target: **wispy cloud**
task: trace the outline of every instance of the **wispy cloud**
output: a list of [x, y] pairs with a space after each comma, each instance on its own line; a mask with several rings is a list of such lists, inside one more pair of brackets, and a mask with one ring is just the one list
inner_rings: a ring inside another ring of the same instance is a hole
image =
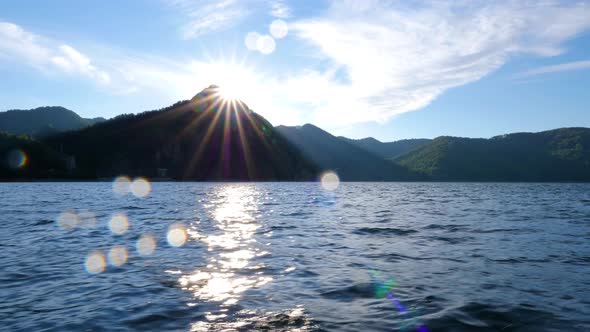
[[48, 39], [28, 31], [13, 23], [7, 22], [0, 22], [0, 57], [9, 60], [23, 63], [43, 72], [59, 72], [71, 75], [76, 75], [92, 79], [94, 81], [105, 85], [110, 83], [110, 77], [108, 73], [94, 65], [89, 57], [69, 45]]
[[555, 65], [544, 66], [525, 71], [514, 75], [514, 78], [526, 78], [539, 75], [559, 72], [579, 70], [590, 69], [590, 60], [586, 60], [584, 61], [579, 61], [564, 63], [559, 64]]
[[275, 0], [269, 1], [255, 0], [163, 0], [171, 7], [177, 9], [179, 15], [186, 18], [180, 29], [181, 35], [184, 39], [193, 39], [211, 33], [224, 30], [229, 29], [239, 24], [246, 18], [256, 13], [265, 13], [273, 17], [285, 19], [291, 17], [292, 11], [286, 0]]
[[335, 1], [325, 16], [312, 18], [294, 23], [291, 27], [298, 37], [316, 47], [320, 54], [342, 70], [345, 74], [332, 76], [322, 70], [309, 70], [307, 74], [291, 77], [291, 84], [297, 87], [297, 93], [309, 101], [312, 121], [331, 127], [365, 121], [384, 121], [398, 114], [422, 108], [449, 89], [478, 80], [502, 66], [512, 55], [525, 53], [540, 56], [554, 56], [564, 53], [563, 43], [590, 27], [590, 7], [587, 3], [550, 1], [536, 2], [510, 1], [494, 2], [422, 3], [408, 7], [398, 2], [372, 1], [365, 2], [347, 1]]
[[[261, 67], [240, 74], [236, 81], [247, 82], [244, 101], [275, 124], [298, 124], [312, 122], [331, 130], [361, 122], [386, 121], [399, 114], [425, 107], [449, 89], [476, 81], [498, 69], [514, 55], [555, 56], [565, 52], [564, 43], [590, 27], [590, 4], [549, 0], [541, 2], [508, 1], [500, 2], [417, 3], [373, 1], [351, 1], [336, 1], [318, 16], [289, 21], [289, 36], [298, 38], [299, 43], [291, 46], [301, 61], [289, 62], [279, 71]], [[87, 78], [108, 87], [109, 92], [120, 95], [149, 96], [150, 100], [161, 100], [163, 105], [170, 101], [189, 98], [207, 85], [226, 80], [239, 70], [239, 66], [225, 66], [194, 58], [160, 57], [130, 50], [74, 48], [73, 43], [53, 40], [30, 32], [12, 23], [0, 22], [0, 58], [18, 61], [44, 72], [55, 72]], [[210, 1], [168, 0], [171, 5], [181, 9], [192, 22], [185, 27], [185, 37], [190, 38], [219, 29], [228, 28], [252, 12], [272, 13], [273, 3], [262, 3], [258, 1]], [[558, 71], [588, 68], [588, 60], [534, 69], [521, 75], [529, 76]]]
[[291, 15], [291, 9], [284, 0], [276, 0], [271, 2], [270, 7], [271, 5], [271, 10], [270, 12], [271, 16], [278, 18], [284, 18], [282, 19], [289, 18]]
[[212, 32], [229, 28], [239, 23], [244, 18], [248, 16], [250, 12], [244, 1], [228, 0], [209, 0], [205, 1], [193, 0], [166, 0], [168, 4], [178, 9], [180, 14], [186, 17], [187, 22], [182, 26], [181, 30], [182, 38], [189, 39], [196, 38], [202, 35]]

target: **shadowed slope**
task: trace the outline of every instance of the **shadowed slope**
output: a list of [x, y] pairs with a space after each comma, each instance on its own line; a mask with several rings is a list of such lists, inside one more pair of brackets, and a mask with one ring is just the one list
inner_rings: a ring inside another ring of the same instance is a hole
[[124, 115], [94, 126], [76, 132], [66, 133], [47, 140], [49, 144], [77, 158], [80, 172], [87, 177], [109, 177], [122, 174], [156, 176], [158, 169], [166, 171], [167, 175], [177, 179], [188, 180], [306, 180], [316, 176], [316, 169], [300, 155], [299, 151], [276, 132], [268, 121], [252, 111], [241, 101], [227, 101], [220, 98], [217, 86], [211, 86], [198, 94], [189, 101], [183, 101], [162, 110], [133, 115]]
[[334, 136], [323, 130], [310, 124], [299, 127], [277, 126], [276, 129], [286, 137], [291, 142], [301, 149], [305, 156], [314, 162], [324, 170], [333, 170], [337, 172], [341, 180], [348, 181], [393, 181], [418, 179], [418, 177], [405, 169], [383, 158], [346, 141]]

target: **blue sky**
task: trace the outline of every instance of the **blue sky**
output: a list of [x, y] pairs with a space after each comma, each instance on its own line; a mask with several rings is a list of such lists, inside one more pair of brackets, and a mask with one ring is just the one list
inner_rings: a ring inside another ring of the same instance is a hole
[[311, 122], [335, 134], [356, 138], [372, 136], [384, 141], [417, 137], [431, 138], [442, 135], [486, 137], [517, 131], [537, 131], [567, 126], [590, 126], [590, 2], [586, 1], [394, 1], [333, 1], [187, 0], [89, 1], [57, 0], [52, 1], [8, 0], [0, 3], [0, 109], [24, 109], [47, 105], [62, 105], [85, 117], [111, 116], [160, 108], [191, 97], [209, 84], [216, 83], [275, 124], [297, 125]]

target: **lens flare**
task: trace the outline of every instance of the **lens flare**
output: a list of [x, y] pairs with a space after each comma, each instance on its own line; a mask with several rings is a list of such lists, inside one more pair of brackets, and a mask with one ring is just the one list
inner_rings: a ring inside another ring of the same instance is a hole
[[272, 53], [275, 50], [276, 44], [274, 40], [271, 36], [267, 35], [264, 35], [257, 39], [257, 50], [263, 54], [267, 55]]
[[[393, 279], [389, 279], [386, 283], [379, 280], [380, 279], [379, 273], [373, 270], [369, 270], [368, 273], [372, 281], [376, 287], [376, 296], [380, 298], [386, 296], [396, 307], [400, 314], [406, 315], [408, 314], [408, 310], [399, 300], [395, 298], [391, 291], [398, 283]], [[417, 320], [413, 319], [412, 320], [405, 322], [403, 328], [399, 329], [403, 331], [409, 326], [414, 326]], [[425, 326], [420, 324], [416, 327], [419, 332], [428, 332], [428, 330]]]
[[156, 242], [155, 238], [151, 235], [147, 234], [143, 234], [138, 240], [136, 244], [136, 248], [139, 254], [143, 256], [147, 256], [153, 254], [156, 248]]
[[321, 175], [321, 184], [322, 188], [329, 191], [333, 191], [337, 189], [340, 183], [340, 179], [336, 173], [332, 171], [329, 171]]
[[24, 151], [23, 151], [19, 149], [14, 149], [9, 152], [7, 156], [7, 161], [10, 168], [16, 169], [25, 167], [28, 161], [28, 158]]
[[113, 182], [113, 191], [117, 194], [121, 195], [125, 195], [129, 193], [130, 189], [130, 185], [131, 181], [129, 177], [125, 176], [118, 176]]
[[94, 228], [96, 225], [96, 217], [95, 213], [89, 210], [78, 211], [79, 225], [82, 228]]
[[144, 198], [148, 196], [151, 190], [151, 186], [148, 180], [144, 178], [136, 178], [131, 184], [130, 189], [133, 194], [134, 195], [139, 198]]
[[246, 46], [249, 50], [254, 51], [258, 50], [257, 46], [258, 44], [258, 39], [262, 36], [258, 33], [256, 32], [249, 32], [246, 36], [244, 41]]
[[390, 292], [397, 284], [397, 282], [393, 279], [391, 279], [383, 283], [376, 286], [376, 296], [379, 298], [383, 298], [387, 296], [387, 292]]
[[129, 225], [129, 224], [127, 216], [123, 213], [118, 213], [113, 215], [109, 222], [109, 229], [110, 229], [112, 233], [119, 235], [123, 234], [128, 231]]
[[170, 226], [167, 235], [167, 240], [170, 245], [175, 247], [179, 247], [184, 245], [187, 239], [187, 235], [186, 226], [183, 224], [175, 224]]
[[95, 251], [90, 253], [89, 253], [85, 261], [85, 268], [88, 273], [93, 274], [97, 274], [101, 273], [105, 270], [106, 264], [105, 258], [103, 252], [101, 251]]
[[285, 37], [288, 33], [288, 26], [286, 22], [282, 20], [274, 20], [271, 24], [269, 28], [269, 30], [272, 36], [277, 39], [281, 39]]
[[64, 230], [69, 231], [73, 230], [74, 229], [79, 225], [80, 221], [80, 220], [77, 214], [71, 211], [67, 211], [59, 214], [57, 218], [57, 222], [58, 226]]
[[112, 248], [111, 248], [108, 253], [108, 260], [110, 265], [114, 266], [119, 267], [123, 265], [127, 262], [128, 256], [128, 252], [126, 247], [124, 246], [116, 246]]

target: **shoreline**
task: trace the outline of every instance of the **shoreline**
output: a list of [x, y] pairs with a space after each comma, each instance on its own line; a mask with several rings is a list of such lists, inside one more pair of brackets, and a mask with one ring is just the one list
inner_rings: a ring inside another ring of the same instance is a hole
[[[457, 180], [441, 181], [434, 180], [416, 181], [388, 181], [354, 180], [350, 181], [344, 180], [339, 183], [484, 183], [488, 184], [499, 183], [499, 184], [503, 183], [508, 184], [512, 183], [517, 184], [590, 184], [590, 181], [513, 181], [477, 180], [461, 181]], [[158, 182], [167, 183], [315, 183], [321, 181], [291, 180], [261, 180], [253, 181], [227, 180], [211, 180], [206, 181], [186, 180], [164, 179], [152, 179], [145, 177], [150, 183]], [[26, 179], [16, 179], [10, 180], [0, 179], [0, 184], [5, 183], [92, 183], [113, 182], [115, 178], [111, 179]]]

